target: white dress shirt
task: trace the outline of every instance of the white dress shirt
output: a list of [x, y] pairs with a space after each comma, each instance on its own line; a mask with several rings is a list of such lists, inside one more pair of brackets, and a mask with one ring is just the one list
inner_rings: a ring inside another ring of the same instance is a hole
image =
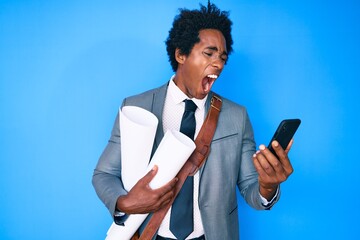
[[[164, 105], [163, 116], [163, 129], [165, 133], [168, 130], [175, 130], [179, 131], [182, 117], [185, 109], [185, 103], [183, 102], [185, 99], [189, 99], [176, 85], [173, 81], [174, 75], [169, 83]], [[195, 238], [203, 235], [204, 231], [201, 218], [198, 204], [199, 182], [199, 171], [194, 176], [194, 217], [194, 231], [186, 238], [188, 239]], [[195, 135], [195, 139], [198, 134], [201, 128], [205, 118], [205, 104], [207, 96], [203, 99], [190, 99], [195, 103], [197, 107], [195, 114], [196, 126]], [[170, 208], [163, 221], [159, 229], [158, 234], [163, 237], [172, 238], [176, 238], [172, 233], [169, 228], [170, 224], [170, 220], [171, 208]]]

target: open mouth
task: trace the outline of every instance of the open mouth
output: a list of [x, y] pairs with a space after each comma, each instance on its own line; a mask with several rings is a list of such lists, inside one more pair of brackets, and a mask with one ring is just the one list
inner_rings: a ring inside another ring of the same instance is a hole
[[203, 89], [204, 93], [208, 94], [213, 84], [218, 77], [219, 76], [214, 74], [210, 74], [208, 75], [203, 79], [202, 84]]

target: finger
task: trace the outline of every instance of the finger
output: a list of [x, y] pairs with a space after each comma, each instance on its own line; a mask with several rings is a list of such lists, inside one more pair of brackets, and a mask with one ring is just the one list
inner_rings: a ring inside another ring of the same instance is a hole
[[287, 153], [286, 155], [285, 151], [277, 141], [276, 140], [271, 143], [271, 144], [276, 154], [278, 159], [281, 161], [281, 159], [283, 159], [287, 157]]
[[263, 188], [268, 189], [272, 189], [277, 188], [274, 186], [276, 186], [281, 183], [280, 182], [278, 179], [278, 176], [275, 172], [274, 174], [270, 176], [265, 170], [262, 166], [259, 161], [261, 158], [262, 153], [261, 152], [253, 155], [253, 159], [254, 165], [259, 175], [259, 183]]
[[262, 154], [263, 154], [267, 161], [272, 167], [274, 171], [275, 172], [266, 171], [269, 176], [270, 177], [278, 180], [281, 182], [285, 180], [291, 174], [293, 170], [289, 160], [288, 161], [287, 155], [282, 148], [278, 143], [279, 142], [273, 141], [272, 146], [276, 152], [276, 153], [279, 157], [274, 156], [271, 151], [264, 146], [266, 145], [260, 145], [259, 149]]
[[[259, 147], [260, 151], [264, 154], [265, 157], [268, 162], [276, 172], [283, 172], [284, 170], [282, 164], [277, 157], [273, 154], [272, 153], [269, 149], [264, 146], [266, 145], [261, 144]], [[274, 150], [277, 150], [274, 147], [273, 145]]]
[[175, 194], [175, 188], [177, 181], [178, 183], [178, 178], [174, 178], [165, 185], [155, 190], [156, 191], [158, 195], [158, 199], [156, 202], [156, 206], [153, 206], [157, 209], [159, 209], [165, 206], [166, 205], [171, 201]]
[[155, 190], [164, 194], [170, 191], [173, 191], [175, 187], [177, 182], [178, 182], [178, 178], [176, 177], [163, 186]]
[[[279, 143], [277, 141], [273, 141], [272, 143], [272, 147], [273, 147], [278, 157], [278, 161], [280, 161], [283, 168], [287, 174], [288, 175], [292, 173], [293, 171], [293, 169], [289, 159], [288, 156], [287, 152], [283, 150]], [[291, 143], [292, 145], [291, 141], [288, 146], [291, 147]], [[290, 150], [290, 148], [286, 148], [289, 150]]]
[[254, 154], [253, 157], [253, 161], [255, 168], [259, 175], [260, 176], [262, 176], [266, 174], [264, 170], [261, 166], [261, 165], [258, 160], [257, 155], [258, 154]]
[[274, 170], [272, 166], [266, 158], [262, 153], [263, 152], [258, 152], [256, 155], [255, 153], [253, 157], [254, 159], [254, 164], [260, 176], [265, 178], [266, 176], [270, 176], [274, 174], [275, 171]]
[[172, 191], [170, 191], [168, 192], [160, 198], [159, 203], [159, 208], [161, 208], [165, 206], [172, 200], [174, 196], [174, 192]]

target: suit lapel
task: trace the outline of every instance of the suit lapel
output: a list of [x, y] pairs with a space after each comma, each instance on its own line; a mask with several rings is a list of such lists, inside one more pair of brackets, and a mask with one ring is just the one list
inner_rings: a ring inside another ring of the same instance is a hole
[[153, 153], [154, 153], [161, 141], [164, 135], [162, 118], [165, 100], [168, 84], [164, 85], [157, 90], [159, 91], [154, 92], [152, 102], [152, 110], [153, 114], [157, 117], [159, 122], [155, 138], [154, 145]]

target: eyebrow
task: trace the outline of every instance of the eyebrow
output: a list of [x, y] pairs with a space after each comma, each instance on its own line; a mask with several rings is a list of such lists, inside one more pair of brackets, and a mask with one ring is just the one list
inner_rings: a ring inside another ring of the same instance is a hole
[[[215, 51], [219, 51], [220, 50], [216, 47], [214, 46], [210, 46], [205, 48], [211, 50]], [[226, 51], [222, 51], [224, 52], [220, 55], [223, 55], [228, 56], [228, 53]]]

